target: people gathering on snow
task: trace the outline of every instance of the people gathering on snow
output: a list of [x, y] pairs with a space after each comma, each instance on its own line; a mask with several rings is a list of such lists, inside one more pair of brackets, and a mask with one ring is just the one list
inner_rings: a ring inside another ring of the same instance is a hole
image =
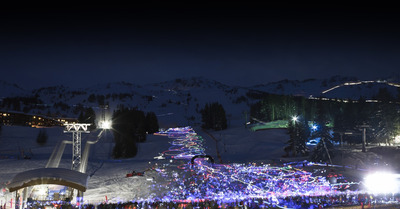
[[[98, 205], [90, 204], [84, 204], [79, 208], [88, 209], [170, 209], [220, 209], [218, 208], [227, 209], [274, 209], [283, 208], [306, 209], [331, 208], [337, 206], [356, 206], [362, 208], [372, 208], [386, 206], [385, 208], [398, 208], [400, 201], [400, 195], [373, 195], [364, 193], [366, 194], [350, 194], [314, 196], [292, 196], [277, 198], [278, 203], [272, 203], [270, 199], [260, 198], [254, 198], [243, 200], [199, 200], [167, 201], [158, 200], [148, 201], [132, 201], [120, 203], [108, 203], [104, 202]], [[52, 207], [60, 209], [71, 209], [79, 206], [68, 204], [57, 204]], [[28, 207], [38, 209], [47, 206], [41, 203], [35, 203]]]

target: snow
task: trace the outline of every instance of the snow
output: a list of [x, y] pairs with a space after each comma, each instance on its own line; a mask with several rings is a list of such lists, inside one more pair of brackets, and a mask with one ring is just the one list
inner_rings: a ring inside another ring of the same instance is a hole
[[[306, 95], [322, 91], [332, 86], [340, 84], [349, 79], [337, 78], [326, 81], [326, 88], [321, 84], [324, 80], [284, 81], [247, 88], [226, 86], [218, 82], [200, 78], [193, 78], [139, 86], [122, 82], [118, 83], [102, 84], [84, 89], [72, 89], [65, 87], [46, 88], [35, 91], [44, 103], [51, 104], [61, 101], [73, 106], [77, 104], [94, 107], [98, 115], [101, 110], [96, 103], [88, 103], [87, 98], [91, 94], [103, 95], [117, 93], [124, 93], [131, 94], [132, 98], [128, 97], [109, 102], [111, 111], [118, 105], [122, 104], [140, 109], [144, 111], [152, 111], [156, 113], [161, 127], [193, 126], [196, 133], [204, 139], [205, 154], [211, 155], [217, 163], [267, 163], [279, 165], [286, 162], [304, 160], [304, 158], [283, 158], [283, 148], [288, 140], [286, 129], [276, 129], [253, 132], [244, 127], [244, 112], [249, 110], [249, 105], [257, 100], [235, 103], [234, 101], [241, 96], [246, 96], [248, 89], [256, 89], [278, 94], [277, 88], [280, 83], [283, 87], [280, 93]], [[147, 199], [165, 193], [168, 188], [154, 190], [154, 184], [161, 185], [166, 185], [166, 179], [160, 176], [160, 172], [150, 169], [173, 163], [159, 154], [171, 148], [171, 139], [164, 136], [148, 135], [146, 143], [140, 143], [137, 157], [130, 159], [117, 160], [111, 159], [112, 143], [112, 135], [109, 130], [98, 143], [92, 146], [88, 164], [87, 173], [90, 177], [87, 190], [84, 195], [85, 202], [97, 204], [106, 200], [112, 202]], [[13, 194], [7, 192], [5, 188], [15, 175], [24, 171], [44, 168], [54, 148], [59, 141], [72, 139], [71, 134], [65, 134], [62, 127], [45, 128], [49, 137], [47, 142], [44, 146], [40, 146], [35, 142], [40, 129], [27, 127], [9, 126], [2, 126], [0, 134], [0, 201], [3, 204], [13, 198]], [[393, 150], [393, 161], [387, 163], [379, 152], [371, 152], [363, 153], [353, 148], [339, 152], [333, 160], [335, 164], [348, 166], [343, 168], [335, 167], [336, 171], [339, 171], [348, 177], [349, 181], [359, 181], [365, 173], [371, 171], [371, 164], [373, 169], [380, 169], [382, 164], [389, 163], [394, 169], [399, 169], [396, 160], [400, 159], [400, 155], [397, 150]], [[198, 111], [207, 103], [217, 101], [223, 105], [227, 114], [229, 129], [221, 131], [209, 131], [203, 130], [199, 127], [200, 115]], [[60, 164], [60, 168], [71, 168], [72, 150], [71, 145], [67, 145], [66, 149]], [[340, 92], [346, 92], [350, 96], [358, 96], [347, 89], [351, 89], [360, 92], [366, 92], [358, 86], [345, 89], [332, 91], [329, 96], [340, 98]], [[83, 146], [86, 140], [94, 141], [98, 133], [82, 134]], [[146, 173], [144, 177], [136, 176], [127, 178], [126, 174], [134, 171]], [[60, 111], [71, 117], [72, 109], [64, 112], [59, 109], [50, 112]], [[9, 90], [14, 95], [20, 95], [19, 90]], [[189, 119], [190, 115], [197, 117], [194, 121]], [[172, 170], [169, 175], [178, 171]], [[24, 159], [25, 155], [31, 159]], [[153, 99], [148, 101], [149, 96]]]
[[[308, 97], [312, 95], [316, 97], [322, 96], [327, 98], [350, 99], [358, 99], [362, 97], [371, 100], [381, 87], [388, 89], [393, 95], [397, 95], [397, 88], [380, 82], [375, 82], [352, 86], [342, 86], [325, 94], [320, 93], [335, 86], [350, 82], [359, 82], [357, 78], [336, 76], [326, 79], [308, 79], [303, 81], [293, 80], [286, 80], [248, 87], [229, 86], [213, 80], [199, 77], [177, 79], [158, 83], [148, 84], [140, 86], [126, 82], [103, 83], [85, 88], [77, 88], [61, 86], [44, 87], [30, 91], [21, 89], [16, 85], [0, 81], [0, 98], [11, 96], [26, 96], [37, 97], [44, 104], [21, 104], [21, 109], [33, 114], [46, 115], [54, 115], [58, 117], [64, 117], [77, 118], [81, 110], [79, 107], [92, 107], [99, 116], [103, 110], [96, 97], [104, 96], [106, 101], [109, 105], [109, 112], [113, 111], [120, 105], [137, 109], [147, 112], [154, 111], [159, 118], [160, 124], [165, 127], [184, 126], [188, 125], [195, 126], [201, 123], [200, 111], [206, 103], [218, 102], [224, 107], [228, 120], [234, 125], [245, 124], [245, 112], [249, 112], [250, 106], [259, 100], [246, 95], [250, 91], [259, 91], [276, 94], [294, 95]], [[13, 111], [13, 106], [2, 108], [2, 111]], [[95, 100], [89, 100], [89, 95], [95, 95]], [[387, 78], [386, 80], [395, 83], [399, 81]]]
[[30, 93], [24, 89], [23, 89], [16, 84], [9, 83], [5, 81], [0, 80], [0, 98], [6, 97], [19, 96], [25, 96], [23, 95]]
[[24, 187], [24, 185], [30, 185], [31, 183], [36, 184], [36, 182], [41, 182], [41, 184], [51, 184], [45, 182], [55, 182], [59, 183], [63, 185], [70, 185], [73, 187], [83, 189], [87, 187], [88, 175], [83, 173], [63, 168], [38, 168], [40, 169], [29, 170], [19, 173], [13, 178], [11, 182], [8, 186], [11, 192], [19, 189]]
[[[140, 143], [137, 157], [131, 159], [115, 160], [110, 158], [112, 135], [109, 131], [97, 144], [93, 145], [91, 154], [89, 158], [87, 173], [90, 177], [87, 190], [84, 194], [85, 203], [97, 204], [105, 201], [114, 202], [136, 200], [146, 200], [166, 193], [167, 188], [154, 189], [154, 184], [166, 185], [168, 181], [152, 168], [161, 167], [166, 164], [174, 164], [168, 159], [160, 159], [155, 158], [171, 147], [171, 139], [165, 136], [148, 135], [146, 143]], [[292, 160], [299, 160], [299, 158], [293, 159], [282, 158], [284, 143], [289, 139], [285, 129], [276, 129], [253, 132], [240, 126], [221, 131], [205, 131], [198, 127], [194, 129], [198, 135], [203, 137], [204, 141], [205, 154], [211, 155], [217, 163], [227, 164], [232, 163], [269, 163], [280, 164]], [[4, 189], [14, 176], [24, 171], [43, 168], [51, 154], [53, 148], [59, 140], [71, 139], [71, 135], [62, 133], [62, 128], [46, 128], [49, 138], [46, 145], [42, 147], [36, 144], [35, 138], [39, 130], [34, 128], [11, 126], [3, 126], [0, 141], [2, 145], [0, 149], [1, 156], [0, 163], [1, 170], [0, 175], [0, 184], [3, 189], [0, 195], [0, 202], [10, 201], [13, 195]], [[67, 146], [59, 167], [70, 168], [71, 164], [71, 149]], [[18, 146], [26, 148], [30, 147], [32, 159], [18, 159], [19, 151]], [[144, 172], [145, 176], [135, 176], [127, 178], [125, 174], [133, 172]], [[90, 140], [97, 135], [97, 132], [82, 135], [84, 140]], [[350, 176], [357, 175], [360, 171], [353, 168], [346, 171]], [[353, 154], [349, 158], [345, 158], [345, 161], [363, 154]], [[179, 170], [172, 169], [170, 175], [175, 172], [179, 173]], [[366, 167], [360, 162], [359, 169]]]
[[[152, 182], [146, 179], [160, 179], [157, 181], [162, 181], [156, 172], [148, 170], [154, 165], [166, 161], [154, 159], [164, 151], [168, 150], [171, 145], [169, 137], [153, 135], [148, 135], [146, 143], [140, 143], [137, 157], [130, 159], [116, 160], [110, 159], [112, 134], [108, 133], [102, 138], [98, 144], [93, 145], [91, 154], [89, 158], [87, 173], [91, 176], [88, 182], [88, 188], [84, 195], [85, 202], [97, 203], [105, 201], [106, 196], [109, 201], [126, 201], [134, 199], [145, 199], [150, 196]], [[1, 156], [0, 163], [2, 170], [0, 173], [0, 185], [4, 188], [12, 179], [16, 175], [21, 172], [35, 169], [44, 168], [57, 142], [61, 140], [67, 140], [72, 137], [68, 134], [64, 134], [61, 128], [46, 128], [49, 138], [45, 146], [40, 146], [36, 144], [36, 139], [39, 129], [27, 127], [9, 126], [3, 126], [0, 141], [2, 145], [0, 149]], [[286, 132], [283, 129], [259, 132], [252, 132], [241, 127], [237, 127], [231, 129], [219, 132], [209, 132], [218, 140], [217, 142], [213, 139], [200, 128], [195, 129], [198, 133], [205, 141], [204, 145], [206, 154], [212, 155], [217, 163], [216, 149], [217, 145], [224, 163], [233, 162], [246, 162], [265, 161], [269, 159], [278, 159], [282, 153], [282, 147], [287, 138]], [[69, 168], [71, 165], [71, 146], [67, 146], [59, 167]], [[145, 177], [134, 177], [126, 178], [126, 174], [134, 170], [138, 172], [147, 171]], [[31, 151], [32, 159], [21, 159], [20, 152], [21, 149]], [[3, 191], [0, 196], [2, 202], [8, 201], [12, 198], [12, 194]], [[82, 134], [83, 140], [90, 140], [96, 133]]]
[[[235, 162], [239, 163], [252, 162], [264, 162], [273, 160], [277, 160], [283, 156], [283, 147], [289, 138], [286, 133], [286, 129], [278, 129], [254, 132], [248, 129], [244, 127], [234, 127], [226, 130], [206, 132], [200, 129], [195, 131], [200, 135], [205, 137], [209, 136], [207, 133], [211, 134], [216, 139], [220, 154], [221, 154], [223, 163]], [[217, 148], [211, 147], [214, 151]], [[216, 145], [208, 145], [212, 147]]]

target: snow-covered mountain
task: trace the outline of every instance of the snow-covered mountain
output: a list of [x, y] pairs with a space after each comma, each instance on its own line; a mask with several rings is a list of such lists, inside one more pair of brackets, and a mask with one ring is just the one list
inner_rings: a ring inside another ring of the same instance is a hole
[[26, 94], [29, 94], [30, 92], [18, 86], [17, 84], [11, 83], [4, 81], [0, 80], [0, 99], [4, 97], [17, 96], [22, 96]]
[[155, 112], [162, 126], [177, 126], [194, 125], [200, 123], [200, 111], [206, 103], [218, 102], [223, 105], [227, 115], [228, 123], [245, 123], [245, 113], [249, 111], [251, 104], [256, 102], [257, 98], [250, 96], [250, 92], [279, 94], [309, 97], [320, 97], [350, 99], [356, 100], [360, 98], [373, 99], [378, 92], [380, 88], [385, 88], [396, 98], [399, 93], [398, 76], [389, 78], [366, 81], [362, 81], [352, 77], [335, 76], [328, 79], [286, 80], [248, 87], [229, 86], [216, 81], [200, 77], [186, 78], [181, 78], [169, 81], [144, 85], [137, 85], [125, 82], [105, 83], [78, 89], [65, 86], [56, 86], [39, 88], [29, 92], [20, 88], [16, 85], [0, 82], [3, 87], [0, 93], [1, 99], [19, 96], [32, 98], [22, 103], [17, 109], [12, 105], [2, 105], [1, 110], [10, 110], [38, 114], [68, 117], [77, 117], [84, 107], [91, 107], [98, 112], [102, 111], [102, 104], [108, 104], [110, 112], [119, 106], [134, 107], [147, 112]]
[[[296, 80], [284, 80], [260, 85], [256, 85], [250, 88], [257, 90], [275, 94], [294, 95], [307, 97], [312, 96], [317, 97], [334, 98], [358, 100], [361, 97], [368, 99], [373, 99], [378, 92], [380, 88], [386, 88], [391, 93], [393, 97], [397, 96], [399, 87], [400, 79], [398, 76], [392, 76], [384, 79], [364, 80], [360, 80], [354, 77], [333, 76], [333, 77], [326, 79], [307, 79], [302, 81]], [[397, 87], [393, 85], [398, 85]]]
[[[391, 80], [377, 80], [377, 82], [363, 83], [352, 86], [340, 84], [347, 83], [357, 83], [357, 79], [337, 77], [323, 80], [312, 79], [304, 81], [284, 81], [251, 87], [233, 87], [211, 80], [200, 78], [178, 79], [171, 81], [140, 86], [124, 82], [101, 84], [81, 89], [76, 89], [64, 86], [47, 87], [36, 89], [31, 92], [23, 91], [19, 95], [17, 90], [10, 90], [9, 95], [21, 96], [35, 98], [30, 100], [15, 99], [21, 102], [21, 111], [57, 114], [63, 114], [67, 116], [77, 116], [81, 107], [93, 107], [96, 111], [101, 111], [100, 103], [108, 102], [111, 109], [121, 105], [136, 107], [142, 110], [155, 112], [162, 126], [182, 126], [191, 125], [196, 127], [196, 133], [204, 138], [205, 153], [225, 163], [235, 162], [248, 163], [252, 162], [281, 163], [288, 160], [300, 160], [283, 158], [284, 153], [283, 148], [289, 137], [285, 129], [278, 129], [254, 132], [237, 125], [244, 121], [244, 111], [249, 111], [249, 105], [257, 100], [249, 96], [249, 92], [264, 92], [295, 95], [298, 90], [304, 91], [304, 96], [321, 92], [339, 85], [339, 87], [329, 92], [339, 94], [342, 88], [352, 87], [344, 92], [350, 91], [369, 94], [368, 88], [391, 87], [387, 82], [395, 82]], [[89, 186], [84, 198], [87, 203], [97, 204], [107, 199], [111, 202], [127, 201], [145, 199], [153, 195], [152, 184], [164, 185], [165, 180], [152, 172], [147, 172], [150, 167], [165, 162], [173, 162], [168, 159], [164, 161], [154, 157], [171, 148], [171, 141], [166, 137], [155, 135], [149, 136], [146, 142], [139, 145], [138, 154], [136, 158], [121, 160], [110, 160], [112, 145], [112, 136], [109, 132], [99, 143], [94, 145], [92, 154], [89, 159], [88, 173], [93, 174], [89, 180]], [[1, 131], [0, 138], [1, 167], [0, 178], [0, 201], [4, 203], [15, 197], [13, 193], [7, 192], [5, 188], [12, 178], [18, 173], [32, 169], [43, 168], [57, 143], [62, 140], [70, 140], [71, 135], [64, 134], [61, 127], [45, 128], [50, 138], [45, 146], [38, 145], [34, 140], [40, 130], [28, 127], [4, 126]], [[227, 130], [206, 132], [195, 125], [200, 121], [199, 110], [208, 102], [218, 102], [224, 106], [231, 124]], [[376, 162], [379, 156], [372, 152], [363, 153], [358, 151], [350, 152], [343, 155], [338, 155], [333, 159], [334, 163], [344, 163], [352, 168], [339, 170], [354, 179], [361, 179], [364, 175], [364, 171]], [[146, 177], [155, 177], [150, 181], [141, 177], [125, 178], [126, 174], [133, 171], [146, 171]], [[71, 164], [71, 150], [69, 146], [59, 167], [68, 168]], [[85, 136], [84, 140], [94, 140], [98, 135], [97, 131]], [[17, 156], [21, 156], [26, 153], [33, 158], [29, 160], [18, 160]], [[400, 157], [396, 154], [390, 156], [393, 160], [395, 167]], [[273, 89], [280, 83], [284, 90], [280, 92]], [[175, 173], [170, 172], [170, 176]]]
[[356, 81], [359, 79], [352, 77], [345, 77], [335, 76], [328, 79], [307, 79], [302, 81], [296, 80], [283, 80], [276, 82], [271, 82], [266, 84], [258, 85], [253, 86], [254, 89], [271, 93], [290, 95], [296, 95], [308, 97], [310, 95], [319, 95], [325, 90], [348, 81]]
[[133, 107], [146, 112], [155, 112], [158, 117], [161, 124], [166, 126], [185, 125], [193, 125], [200, 121], [200, 111], [206, 103], [218, 102], [224, 106], [227, 114], [228, 119], [235, 120], [244, 118], [234, 118], [239, 115], [241, 117], [242, 112], [248, 110], [249, 106], [246, 98], [247, 88], [227, 86], [219, 82], [202, 78], [191, 78], [187, 79], [180, 79], [141, 86], [125, 82], [99, 84], [85, 88], [79, 89], [75, 89], [64, 86], [59, 86], [45, 87], [33, 90], [27, 97], [32, 97], [31, 102], [22, 102], [16, 110], [12, 101], [10, 105], [3, 105], [1, 110], [8, 111], [6, 110], [20, 111], [37, 114], [50, 115], [66, 117], [77, 117], [83, 108], [88, 107], [92, 107], [96, 112], [101, 112], [103, 104], [109, 104], [109, 112], [122, 105], [126, 107]]

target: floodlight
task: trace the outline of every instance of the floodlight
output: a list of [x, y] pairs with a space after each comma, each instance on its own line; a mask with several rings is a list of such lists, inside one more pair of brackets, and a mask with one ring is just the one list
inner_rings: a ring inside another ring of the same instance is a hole
[[398, 181], [397, 179], [398, 175], [392, 173], [384, 172], [378, 172], [370, 174], [363, 179], [365, 179], [364, 186], [365, 184], [367, 190], [372, 193], [382, 194], [389, 193], [394, 193], [398, 192]]
[[45, 186], [43, 185], [38, 186], [36, 187], [37, 195], [40, 196], [47, 196], [48, 190], [49, 189]]
[[112, 125], [112, 122], [110, 121], [101, 121], [100, 124], [100, 128], [103, 129], [111, 129]]
[[293, 116], [292, 119], [293, 122], [297, 122], [298, 120], [298, 116]]
[[398, 143], [396, 144], [400, 143], [400, 135], [399, 135], [395, 137], [394, 142], [394, 143]]

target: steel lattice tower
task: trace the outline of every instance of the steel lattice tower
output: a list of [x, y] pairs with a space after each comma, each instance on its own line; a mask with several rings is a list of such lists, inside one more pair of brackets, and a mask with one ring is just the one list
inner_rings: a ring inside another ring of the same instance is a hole
[[71, 170], [74, 170], [79, 171], [81, 162], [81, 134], [84, 133], [90, 133], [90, 131], [88, 131], [88, 126], [92, 125], [90, 124], [86, 124], [77, 123], [73, 124], [64, 124], [65, 128], [64, 133], [72, 133], [73, 137], [72, 144], [73, 142], [72, 150], [73, 148], [72, 163]]

